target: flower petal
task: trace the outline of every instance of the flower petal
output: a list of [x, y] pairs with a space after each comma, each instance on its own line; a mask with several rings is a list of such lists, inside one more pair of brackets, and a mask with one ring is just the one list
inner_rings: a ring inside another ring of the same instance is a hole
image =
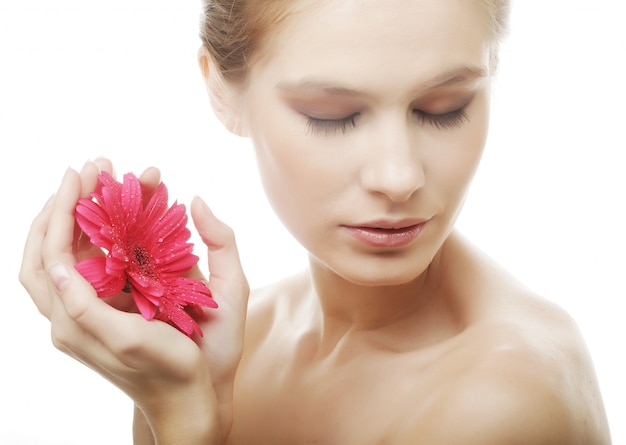
[[203, 306], [211, 308], [219, 307], [213, 298], [210, 290], [203, 282], [186, 277], [176, 277], [167, 281], [167, 290], [164, 298], [182, 305], [194, 305]]
[[106, 257], [92, 257], [79, 262], [75, 267], [78, 272], [93, 286], [100, 298], [111, 296], [121, 292], [124, 287], [127, 279], [123, 273], [117, 275], [107, 274], [105, 270], [106, 264]]
[[164, 305], [161, 309], [161, 313], [156, 317], [159, 319], [170, 323], [175, 327], [188, 336], [192, 337], [194, 333], [201, 337], [203, 336], [203, 332], [197, 323], [181, 306], [168, 301]]
[[164, 183], [160, 183], [155, 190], [149, 201], [137, 221], [137, 225], [143, 227], [151, 227], [155, 225], [160, 218], [164, 215], [167, 210], [168, 191]]
[[140, 183], [137, 177], [131, 173], [126, 173], [124, 178], [120, 192], [120, 197], [121, 207], [125, 215], [125, 223], [129, 225], [134, 224], [141, 209], [142, 201], [142, 196]]
[[139, 311], [143, 317], [147, 320], [152, 320], [155, 316], [157, 312], [157, 308], [139, 289], [134, 286], [131, 286], [131, 293]]
[[185, 234], [190, 233], [186, 227], [187, 221], [186, 209], [184, 205], [175, 205], [172, 206], [154, 226], [154, 234], [165, 241], [171, 241], [167, 238], [173, 234], [174, 239], [179, 240], [177, 236], [181, 230]]
[[110, 221], [106, 212], [98, 204], [91, 200], [86, 198], [83, 198], [79, 200], [76, 210], [76, 216], [78, 220], [86, 222], [94, 226], [99, 230], [101, 226], [110, 224]]
[[101, 207], [91, 200], [85, 199], [81, 199], [76, 207], [75, 216], [77, 222], [79, 226], [88, 236], [93, 244], [106, 249], [110, 249], [111, 241], [112, 237], [107, 235], [110, 231], [110, 222], [107, 214]]
[[152, 301], [155, 305], [159, 305], [160, 298], [165, 294], [165, 286], [157, 279], [153, 278], [134, 270], [128, 270], [127, 275], [129, 280], [144, 296]]
[[109, 253], [106, 258], [106, 273], [111, 275], [124, 274], [126, 270], [127, 266], [127, 262]]
[[173, 250], [166, 255], [160, 254], [155, 260], [155, 264], [161, 274], [180, 275], [186, 272], [199, 261], [199, 258], [195, 255], [191, 253], [193, 246], [189, 244], [181, 246], [180, 251]]

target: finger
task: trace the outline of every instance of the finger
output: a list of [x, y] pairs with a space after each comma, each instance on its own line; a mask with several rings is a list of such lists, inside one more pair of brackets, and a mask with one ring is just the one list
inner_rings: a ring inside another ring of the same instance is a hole
[[159, 169], [155, 167], [148, 167], [139, 177], [141, 184], [149, 189], [155, 189], [161, 181], [161, 174]]
[[120, 365], [131, 368], [140, 368], [147, 362], [160, 366], [163, 371], [176, 374], [179, 365], [186, 370], [186, 360], [190, 360], [190, 350], [196, 350], [197, 346], [186, 336], [167, 324], [158, 320], [146, 321], [141, 315], [117, 310], [100, 299], [91, 285], [72, 267], [61, 262], [53, 262], [46, 269], [50, 284], [50, 291], [58, 296], [56, 315], [53, 325], [56, 325], [55, 342], [60, 349], [70, 350], [74, 356], [80, 357], [81, 361], [95, 363], [99, 366], [109, 369], [120, 368]]
[[191, 215], [198, 232], [208, 249], [209, 287], [219, 306], [217, 310], [208, 312], [206, 321], [200, 323], [208, 341], [200, 342], [201, 350], [207, 355], [216, 390], [226, 398], [230, 392], [230, 385], [241, 354], [249, 293], [249, 287], [241, 265], [234, 234], [231, 228], [216, 218], [202, 199], [195, 197], [191, 204]]
[[100, 173], [100, 169], [95, 162], [89, 161], [85, 163], [80, 172], [80, 177], [82, 186], [80, 196], [82, 198], [88, 198], [90, 194], [95, 190], [98, 182], [98, 177]]
[[[118, 358], [118, 353], [123, 349], [119, 346], [115, 347], [115, 342], [98, 337], [98, 326], [104, 324], [108, 326], [108, 332], [119, 336], [123, 329], [118, 319], [109, 319], [95, 308], [83, 309], [80, 315], [74, 301], [70, 302], [69, 313], [64, 304], [66, 298], [61, 298], [62, 292], [81, 292], [82, 298], [86, 299], [93, 298], [93, 294], [89, 296], [92, 290], [87, 288], [83, 290], [79, 286], [75, 286], [72, 278], [59, 280], [59, 272], [52, 268], [49, 275], [48, 285], [50, 294], [56, 296], [52, 300], [53, 312], [51, 318], [51, 339], [54, 346], [59, 350], [113, 381], [125, 367], [123, 361]], [[63, 288], [61, 291], [54, 286], [52, 279]], [[99, 322], [93, 319], [94, 314], [98, 316]]]
[[[54, 286], [52, 286], [51, 281], [47, 280], [49, 293], [56, 296], [52, 301], [52, 314], [50, 318], [51, 324], [51, 339], [54, 346], [62, 352], [88, 365], [92, 362], [94, 357], [100, 357], [96, 361], [103, 364], [105, 353], [108, 354], [108, 349], [94, 337], [68, 316]], [[110, 365], [112, 362], [111, 358], [105, 361]], [[89, 351], [90, 357], [84, 352]]]
[[50, 314], [50, 304], [42, 262], [42, 247], [46, 234], [54, 197], [53, 195], [48, 201], [40, 213], [32, 222], [23, 250], [23, 255], [19, 275], [20, 282], [27, 291], [41, 314], [49, 318]]
[[147, 330], [153, 331], [160, 337], [174, 334], [175, 342], [180, 342], [188, 338], [165, 323], [161, 322], [148, 323], [139, 315], [119, 311], [99, 299], [94, 289], [79, 273], [74, 267], [76, 262], [71, 250], [74, 222], [74, 211], [81, 187], [80, 177], [74, 170], [68, 169], [59, 189], [51, 212], [47, 235], [44, 242], [43, 262], [50, 282], [54, 285], [51, 299], [60, 301], [67, 316], [92, 336], [104, 344], [116, 357], [123, 356], [132, 363], [139, 359], [124, 352], [128, 351], [141, 350], [143, 354], [162, 361], [163, 341], [150, 342], [146, 337]]
[[210, 289], [215, 293], [217, 298], [221, 296], [225, 297], [229, 304], [235, 304], [237, 309], [244, 310], [246, 305], [249, 292], [249, 287], [242, 268], [234, 234], [231, 228], [216, 218], [201, 198], [195, 197], [191, 204], [191, 212], [192, 218], [201, 238], [208, 248], [208, 260]]
[[[66, 320], [67, 316], [75, 322], [81, 319], [83, 312], [94, 313], [91, 305], [94, 301], [102, 307], [107, 307], [106, 303], [98, 299], [94, 289], [75, 269], [75, 260], [72, 249], [74, 238], [75, 217], [74, 212], [77, 201], [83, 189], [81, 175], [72, 169], [68, 169], [58, 190], [48, 218], [47, 232], [43, 241], [42, 252], [42, 260], [46, 273], [46, 293], [49, 301], [48, 311], [54, 311], [53, 330], [67, 334], [57, 336], [56, 344], [66, 344], [66, 349], [70, 349], [70, 345], [80, 345], [85, 335], [78, 336], [76, 329], [72, 329], [72, 324]], [[81, 172], [85, 177], [90, 176], [95, 178], [99, 169], [96, 164], [88, 162]], [[70, 283], [74, 282], [74, 291], [61, 293]], [[65, 300], [58, 301], [63, 294]], [[98, 337], [97, 333], [92, 333], [94, 337]], [[67, 336], [73, 341], [66, 341]], [[81, 350], [74, 346], [73, 350]], [[93, 347], [93, 341], [88, 343]], [[58, 321], [61, 316], [62, 322]], [[86, 329], [87, 333], [92, 330]]]
[[97, 165], [100, 171], [101, 172], [106, 171], [114, 177], [115, 176], [114, 169], [112, 163], [108, 158], [102, 157], [97, 157], [93, 162]]
[[[96, 189], [100, 172], [100, 168], [95, 162], [87, 161], [82, 168], [80, 172], [81, 187], [80, 198], [90, 198], [90, 194]], [[84, 259], [86, 251], [90, 251], [88, 257], [97, 254], [87, 236], [83, 233], [78, 225], [75, 224], [73, 234], [73, 251], [80, 259]]]
[[[46, 272], [49, 283], [49, 292], [58, 297], [58, 302], [55, 308], [55, 319], [53, 325], [55, 325], [62, 344], [71, 345], [70, 349], [79, 351], [85, 349], [81, 344], [81, 340], [87, 333], [103, 343], [116, 344], [116, 336], [122, 331], [128, 331], [128, 327], [123, 327], [126, 314], [113, 308], [100, 299], [94, 289], [80, 274], [74, 267], [56, 259], [46, 266]], [[76, 335], [78, 327], [85, 332], [80, 335]]]
[[44, 266], [53, 260], [60, 261], [74, 265], [72, 252], [74, 237], [75, 218], [74, 211], [81, 192], [81, 180], [79, 175], [74, 169], [68, 169], [63, 178], [61, 185], [58, 190], [52, 208], [46, 236], [44, 241], [42, 254]]
[[142, 195], [142, 204], [146, 206], [155, 190], [161, 181], [161, 175], [160, 170], [154, 167], [150, 167], [141, 174], [139, 178]]
[[[102, 168], [110, 170], [111, 166], [109, 161], [103, 158], [99, 158], [95, 161], [87, 161], [84, 165], [80, 172], [81, 188], [80, 198], [90, 198], [90, 194], [96, 190], [99, 180], [99, 176], [103, 170]], [[80, 228], [76, 223], [74, 230], [74, 242], [73, 249], [78, 261], [87, 258], [103, 254], [101, 250], [92, 244], [89, 238]]]

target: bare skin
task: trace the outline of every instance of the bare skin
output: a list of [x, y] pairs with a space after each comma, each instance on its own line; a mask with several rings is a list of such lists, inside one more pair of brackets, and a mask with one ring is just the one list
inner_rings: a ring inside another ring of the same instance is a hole
[[[68, 171], [53, 201], [35, 219], [27, 242], [20, 278], [39, 309], [51, 322], [55, 346], [103, 375], [135, 400], [135, 444], [431, 444], [462, 445], [541, 444], [604, 445], [611, 441], [592, 362], [575, 324], [560, 308], [531, 293], [453, 229], [487, 138], [493, 46], [482, 0], [333, 0], [309, 3], [271, 38], [271, 47], [255, 60], [245, 86], [215, 82], [215, 66], [204, 48], [199, 59], [216, 112], [228, 129], [253, 141], [266, 196], [284, 225], [310, 253], [310, 269], [250, 295], [232, 232], [197, 198], [190, 206], [193, 222], [208, 250], [209, 286], [221, 308], [200, 323], [206, 337], [192, 342], [174, 329], [110, 307], [72, 267], [91, 248], [78, 243], [73, 214], [77, 198], [89, 196], [100, 170], [113, 171], [109, 160], [87, 163], [81, 172]], [[147, 195], [160, 179], [153, 168], [140, 177]], [[199, 267], [191, 275], [203, 279]]]
[[[266, 194], [283, 223], [310, 253], [310, 271], [252, 294], [242, 358], [235, 383], [233, 432], [228, 443], [413, 444], [609, 444], [608, 427], [591, 362], [575, 323], [560, 309], [526, 289], [454, 231], [454, 224], [484, 147], [488, 126], [492, 47], [481, 1], [330, 1], [301, 13], [271, 40], [271, 50], [254, 65], [245, 89], [232, 88], [222, 119], [233, 132], [252, 138]], [[420, 234], [411, 243], [395, 246], [389, 230], [390, 221], [401, 228], [425, 220]], [[457, 110], [463, 106], [465, 119], [455, 120]]]
[[[591, 362], [578, 329], [566, 313], [554, 305], [532, 294], [456, 233], [450, 237], [431, 270], [437, 297], [423, 301], [415, 294], [416, 311], [401, 314], [389, 323], [363, 326], [340, 317], [322, 322], [321, 311], [309, 272], [301, 274], [252, 294], [243, 355], [235, 385], [235, 422], [229, 443], [282, 444], [509, 444], [610, 444], [604, 409]], [[386, 302], [370, 302], [364, 294], [362, 304], [384, 307]]]
[[[239, 362], [237, 339], [247, 291], [235, 285], [243, 280], [232, 238], [196, 206], [192, 208], [200, 231], [215, 237], [205, 239], [210, 250], [228, 267], [215, 267], [211, 283], [217, 295], [229, 295], [237, 307], [222, 299], [221, 318], [202, 323], [208, 338], [221, 340], [215, 352], [202, 340], [199, 349], [174, 329], [162, 323], [147, 323], [138, 316], [109, 308], [74, 272], [61, 282], [48, 264], [76, 263], [67, 257], [72, 244], [72, 210], [81, 184], [89, 190], [94, 178], [94, 164], [88, 164], [80, 175], [69, 172], [54, 200], [35, 221], [27, 244], [21, 278], [41, 312], [51, 320], [54, 345], [107, 377], [136, 401], [135, 444], [282, 444], [316, 443], [371, 444], [610, 444], [610, 437], [601, 397], [588, 353], [574, 322], [559, 307], [533, 295], [456, 233], [450, 235], [425, 274], [419, 276], [421, 294], [412, 293], [414, 283], [398, 287], [387, 302], [377, 298], [377, 290], [353, 287], [312, 262], [311, 270], [251, 294], [242, 353], [234, 384], [234, 406], [229, 403], [233, 364]], [[342, 299], [324, 300], [323, 291], [342, 289]], [[43, 265], [38, 250], [43, 235]], [[407, 306], [405, 297], [415, 303]]]

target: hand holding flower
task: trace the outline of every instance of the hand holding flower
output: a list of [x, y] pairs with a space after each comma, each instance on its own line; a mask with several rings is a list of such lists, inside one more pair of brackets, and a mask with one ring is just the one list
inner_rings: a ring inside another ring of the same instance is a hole
[[97, 190], [90, 195], [92, 199], [81, 198], [76, 208], [76, 219], [80, 227], [89, 237], [92, 243], [106, 250], [106, 256], [100, 255], [85, 259], [76, 265], [77, 270], [93, 285], [100, 297], [107, 297], [117, 294], [123, 290], [130, 292], [141, 314], [148, 320], [159, 319], [170, 323], [189, 336], [196, 335], [202, 336], [202, 330], [189, 312], [201, 313], [200, 306], [214, 308], [218, 307], [207, 287], [200, 281], [182, 275], [198, 262], [198, 257], [192, 254], [193, 245], [187, 242], [191, 234], [186, 225], [187, 221], [185, 205], [177, 204], [167, 208], [168, 195], [166, 186], [161, 182], [145, 205], [139, 180], [132, 174], [125, 174], [123, 183], [119, 183], [106, 171], [99, 175]]
[[[159, 443], [213, 443], [217, 434], [227, 434], [230, 420], [227, 408], [233, 396], [229, 392], [240, 354], [248, 288], [241, 269], [230, 229], [214, 218], [200, 201], [194, 201], [192, 215], [209, 249], [209, 261], [212, 274], [209, 287], [220, 303], [220, 309], [209, 314], [200, 324], [205, 336], [199, 345], [162, 322], [147, 322], [142, 315], [118, 310], [99, 297], [89, 282], [75, 269], [75, 265], [93, 251], [87, 243], [79, 242], [80, 231], [75, 230], [74, 209], [79, 198], [86, 198], [96, 187], [101, 168], [110, 173], [110, 163], [99, 160], [100, 166], [89, 162], [79, 174], [69, 169], [55, 197], [34, 221], [25, 248], [20, 279], [42, 314], [51, 320], [53, 342], [59, 349], [97, 371], [129, 395], [141, 410]], [[195, 265], [188, 275], [201, 280], [199, 269]]]

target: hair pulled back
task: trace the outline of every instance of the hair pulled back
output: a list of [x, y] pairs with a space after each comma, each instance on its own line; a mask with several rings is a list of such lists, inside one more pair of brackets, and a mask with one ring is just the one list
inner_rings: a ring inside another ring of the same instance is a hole
[[201, 15], [200, 32], [200, 38], [212, 57], [223, 79], [229, 81], [243, 81], [246, 77], [252, 60], [269, 37], [290, 14], [294, 0], [203, 0], [203, 11]]
[[[258, 55], [259, 50], [285, 21], [294, 11], [294, 5], [299, 0], [203, 0], [203, 9], [200, 26], [200, 38], [212, 57], [223, 79], [227, 81], [239, 82], [245, 80], [254, 57]], [[493, 39], [496, 47], [508, 31], [508, 20], [510, 8], [510, 0], [475, 0], [484, 3], [488, 12], [487, 16], [488, 24], [492, 30]], [[494, 62], [498, 58], [493, 54]]]

